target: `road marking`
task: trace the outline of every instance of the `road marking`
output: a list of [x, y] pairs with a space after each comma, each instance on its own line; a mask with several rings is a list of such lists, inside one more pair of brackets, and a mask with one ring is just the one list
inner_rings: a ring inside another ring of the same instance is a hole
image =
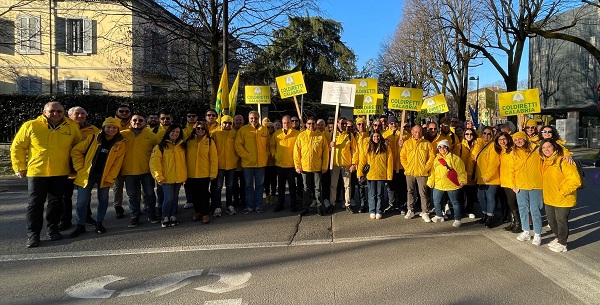
[[178, 285], [181, 282], [191, 277], [194, 277], [202, 275], [202, 269], [198, 270], [192, 270], [173, 273], [162, 275], [148, 281], [140, 285], [124, 290], [117, 297], [123, 297], [139, 295], [149, 293], [159, 292], [159, 295], [163, 295], [169, 293], [185, 286], [192, 282], [188, 281], [184, 282]]
[[440, 237], [463, 236], [481, 236], [481, 232], [472, 232], [441, 233], [431, 234], [413, 234], [391, 235], [350, 238], [340, 238], [332, 240], [312, 240], [296, 241], [291, 243], [287, 242], [271, 242], [251, 243], [229, 244], [194, 246], [163, 247], [157, 248], [148, 248], [117, 250], [82, 251], [62, 253], [61, 252], [53, 253], [22, 254], [6, 255], [0, 255], [0, 262], [27, 261], [72, 258], [136, 255], [187, 252], [245, 249], [270, 248], [297, 246], [326, 245], [331, 244], [354, 243], [368, 242], [380, 240], [422, 239], [426, 239]]
[[222, 293], [246, 287], [247, 283], [251, 276], [251, 272], [230, 272], [226, 270], [216, 269], [212, 269], [207, 275], [215, 275], [220, 277], [219, 281], [215, 283], [195, 288], [194, 289], [207, 292], [216, 293]]
[[113, 275], [107, 275], [105, 276], [99, 277], [82, 282], [68, 288], [64, 291], [70, 296], [76, 298], [97, 299], [106, 298], [110, 298], [117, 290], [110, 290], [104, 289], [105, 285], [125, 279], [126, 278]]
[[205, 300], [204, 305], [243, 305], [248, 303], [243, 303], [243, 301], [240, 297], [240, 299], [236, 299], [216, 300], [206, 301]]

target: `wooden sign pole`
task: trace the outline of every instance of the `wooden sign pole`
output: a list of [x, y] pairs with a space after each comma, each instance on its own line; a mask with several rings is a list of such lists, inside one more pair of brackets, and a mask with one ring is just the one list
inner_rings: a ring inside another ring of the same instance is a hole
[[299, 106], [296, 96], [293, 96], [294, 101], [300, 123], [301, 128], [301, 130], [304, 125], [303, 120]]
[[[334, 127], [331, 142], [328, 144], [329, 146], [332, 141], [334, 144], [336, 140], [337, 129], [338, 117], [340, 105], [338, 100], [338, 102], [336, 106], [335, 116], [334, 123]], [[332, 148], [331, 146], [330, 161], [329, 167], [331, 171], [333, 169], [333, 165], [335, 150], [335, 144]]]

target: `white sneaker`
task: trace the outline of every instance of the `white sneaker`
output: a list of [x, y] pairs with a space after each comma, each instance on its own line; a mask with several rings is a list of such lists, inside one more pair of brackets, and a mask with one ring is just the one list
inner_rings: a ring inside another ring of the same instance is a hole
[[468, 213], [468, 218], [473, 219], [475, 219], [475, 214], [471, 214], [473, 213], [469, 214]]
[[565, 245], [563, 245], [557, 242], [555, 245], [549, 247], [549, 248], [551, 251], [560, 253], [561, 252], [567, 252], [567, 246]]
[[539, 234], [534, 234], [533, 241], [532, 240], [532, 245], [539, 246], [541, 245], [541, 235]]
[[547, 246], [550, 247], [555, 245], [558, 244], [558, 239], [556, 238], [550, 242]]
[[519, 241], [527, 241], [531, 239], [530, 234], [528, 231], [523, 231], [516, 239]]
[[213, 214], [213, 217], [220, 217], [222, 215], [222, 211], [221, 208], [216, 208]]
[[372, 220], [376, 219], [376, 214], [374, 213], [370, 213], [370, 219]]
[[375, 219], [380, 220], [382, 218], [382, 214], [376, 214], [375, 217]]
[[406, 213], [405, 217], [403, 218], [408, 219], [412, 219], [415, 215], [413, 211], [412, 210], [408, 210]]
[[233, 206], [229, 206], [227, 209], [227, 213], [230, 215], [235, 215], [236, 213], [235, 208]]
[[185, 204], [183, 208], [185, 209], [189, 209], [193, 207], [193, 203], [188, 203], [190, 202], [186, 203]]
[[461, 223], [462, 224], [460, 220], [455, 220], [452, 225], [453, 227], [457, 228], [461, 227]]
[[431, 220], [428, 214], [429, 213], [422, 213], [421, 216], [424, 221], [424, 222], [429, 223], [431, 222]]
[[431, 217], [431, 221], [435, 223], [442, 222], [446, 221], [445, 220], [443, 217], [435, 216], [432, 219]]

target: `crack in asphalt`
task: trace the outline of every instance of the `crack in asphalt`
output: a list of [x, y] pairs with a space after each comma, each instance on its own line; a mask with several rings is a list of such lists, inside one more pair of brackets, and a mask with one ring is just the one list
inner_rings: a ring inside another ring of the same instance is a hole
[[288, 244], [288, 245], [292, 245], [299, 231], [303, 216], [299, 215], [298, 216], [298, 220], [295, 226], [295, 230]]

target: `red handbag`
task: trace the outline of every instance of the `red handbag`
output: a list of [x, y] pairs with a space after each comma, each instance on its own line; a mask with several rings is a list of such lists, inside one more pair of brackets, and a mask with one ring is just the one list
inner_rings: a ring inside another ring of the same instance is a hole
[[437, 160], [448, 169], [447, 176], [448, 179], [455, 184], [455, 185], [460, 186], [459, 180], [458, 179], [458, 175], [455, 169], [449, 167], [445, 159], [441, 158]]

